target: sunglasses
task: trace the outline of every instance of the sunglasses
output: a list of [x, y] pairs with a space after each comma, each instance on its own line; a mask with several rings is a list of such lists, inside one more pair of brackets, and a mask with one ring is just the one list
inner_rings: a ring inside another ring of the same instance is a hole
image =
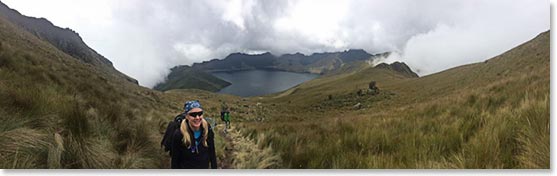
[[201, 112], [196, 112], [188, 113], [189, 116], [193, 117], [202, 116], [203, 115], [203, 111], [199, 111]]

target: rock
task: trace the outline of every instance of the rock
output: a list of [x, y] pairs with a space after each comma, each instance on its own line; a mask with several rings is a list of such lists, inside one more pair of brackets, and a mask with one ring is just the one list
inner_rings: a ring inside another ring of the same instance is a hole
[[376, 81], [371, 81], [368, 86], [368, 91], [366, 92], [372, 95], [377, 95], [379, 92], [379, 88], [377, 86]]
[[361, 103], [358, 103], [352, 107], [357, 110], [358, 110], [362, 108], [362, 107]]
[[371, 81], [368, 86], [369, 89], [377, 89], [376, 85], [376, 81]]

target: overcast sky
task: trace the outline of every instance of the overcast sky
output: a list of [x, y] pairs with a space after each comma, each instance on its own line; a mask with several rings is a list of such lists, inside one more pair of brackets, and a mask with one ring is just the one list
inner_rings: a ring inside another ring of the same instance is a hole
[[483, 61], [512, 48], [550, 29], [550, 2], [543, 0], [350, 0], [292, 0], [288, 1], [268, 0], [171, 0], [160, 1], [138, 0], [0, 0], [27, 16], [44, 17], [62, 28], [68, 27], [78, 32], [88, 45], [112, 61], [117, 69], [137, 79], [142, 86], [152, 87], [169, 73], [169, 68], [215, 58], [223, 58], [231, 52], [259, 53], [268, 51], [276, 55], [300, 52], [306, 54], [327, 51], [341, 51], [352, 48], [360, 48], [372, 53], [394, 51], [398, 53], [386, 59], [387, 62], [400, 61], [406, 62], [412, 69], [422, 76], [464, 64]]

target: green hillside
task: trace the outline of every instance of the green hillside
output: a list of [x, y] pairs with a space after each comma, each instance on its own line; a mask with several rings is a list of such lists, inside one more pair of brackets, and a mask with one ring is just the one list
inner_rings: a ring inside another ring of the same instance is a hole
[[198, 69], [194, 69], [188, 66], [178, 66], [173, 68], [172, 68], [170, 73], [167, 78], [163, 83], [157, 84], [153, 89], [163, 91], [174, 89], [196, 89], [205, 90], [209, 91], [216, 92], [225, 87], [232, 84], [203, 71]]
[[[263, 136], [266, 142], [281, 154], [285, 168], [549, 168], [549, 84], [550, 80], [549, 55], [550, 32], [545, 32], [530, 41], [485, 62], [465, 65], [420, 78], [409, 78], [392, 70], [369, 67], [361, 67], [355, 71], [319, 78], [305, 83], [282, 93], [266, 97], [260, 100], [260, 121], [242, 124], [244, 128], [251, 129], [246, 132], [254, 137]], [[375, 81], [380, 91], [376, 94], [369, 94], [367, 90], [370, 81]]]
[[84, 43], [81, 37], [74, 31], [67, 28], [63, 29], [54, 25], [46, 19], [42, 18], [37, 18], [25, 16], [15, 10], [10, 8], [1, 2], [0, 3], [0, 15], [4, 17], [5, 20], [9, 21], [24, 30], [32, 34], [38, 38], [49, 43], [53, 46], [76, 59], [104, 70], [104, 71], [121, 77], [133, 83], [138, 84], [138, 81], [122, 73], [114, 68], [112, 62], [92, 49]]
[[[169, 157], [159, 146], [162, 134], [168, 122], [181, 112], [184, 100], [201, 100], [208, 111], [206, 117], [217, 117], [222, 102], [240, 102], [230, 106], [236, 110], [250, 112], [244, 107], [249, 107], [250, 102], [244, 101], [237, 97], [195, 90], [173, 91], [163, 93], [139, 86], [116, 74], [83, 62], [69, 55], [8, 21], [0, 14], [0, 122], [0, 168], [169, 168]], [[251, 113], [244, 116], [250, 117]]]

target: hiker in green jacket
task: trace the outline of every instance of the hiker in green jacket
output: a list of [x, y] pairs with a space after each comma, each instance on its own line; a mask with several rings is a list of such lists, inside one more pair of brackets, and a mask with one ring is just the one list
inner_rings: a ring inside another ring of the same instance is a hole
[[224, 120], [226, 125], [226, 129], [230, 129], [230, 113], [227, 109], [224, 113]]

